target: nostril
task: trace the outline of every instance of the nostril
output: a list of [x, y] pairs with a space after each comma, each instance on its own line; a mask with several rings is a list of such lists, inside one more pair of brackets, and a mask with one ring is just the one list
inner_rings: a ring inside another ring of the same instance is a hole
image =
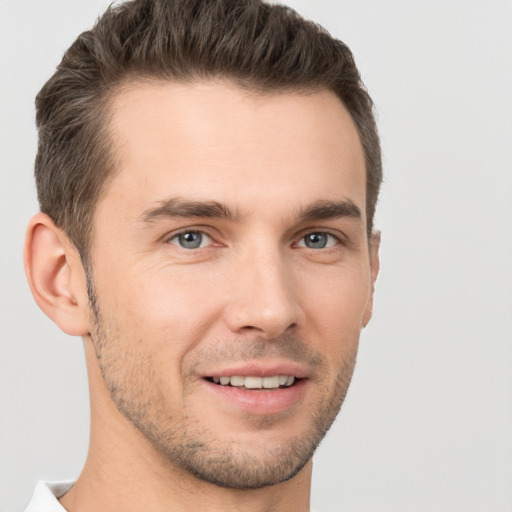
[[285, 295], [280, 291], [273, 288], [272, 283], [266, 284], [267, 278], [259, 276], [258, 289], [247, 289], [240, 295], [235, 295], [226, 308], [224, 318], [229, 329], [234, 333], [243, 334], [251, 336], [257, 335], [269, 340], [276, 339], [283, 334], [289, 334], [296, 329], [303, 314], [299, 304], [291, 293]]

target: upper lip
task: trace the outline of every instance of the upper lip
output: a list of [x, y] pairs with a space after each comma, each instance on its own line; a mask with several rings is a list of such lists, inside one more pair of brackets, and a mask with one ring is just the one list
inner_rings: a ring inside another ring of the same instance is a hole
[[308, 377], [308, 371], [302, 366], [294, 362], [261, 362], [255, 361], [250, 363], [246, 362], [238, 364], [234, 364], [221, 368], [212, 369], [202, 373], [202, 377], [240, 376], [247, 376], [266, 377], [280, 375], [293, 376], [297, 378], [304, 378]]

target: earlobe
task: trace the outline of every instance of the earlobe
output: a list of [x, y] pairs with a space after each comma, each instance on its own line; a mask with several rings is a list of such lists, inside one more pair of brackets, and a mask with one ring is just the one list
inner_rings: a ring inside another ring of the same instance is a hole
[[371, 319], [373, 310], [373, 304], [375, 285], [378, 274], [379, 273], [380, 265], [379, 251], [381, 239], [381, 235], [380, 231], [374, 231], [369, 241], [370, 247], [370, 265], [371, 287], [370, 295], [363, 318], [362, 328], [366, 327]]
[[54, 224], [50, 217], [45, 214], [39, 213], [31, 219], [27, 231], [24, 252], [24, 262], [26, 274], [32, 294], [37, 303], [44, 313], [49, 317], [66, 333], [75, 336], [83, 336], [89, 334], [89, 323], [87, 289], [84, 270], [77, 250], [70, 242], [65, 233]]

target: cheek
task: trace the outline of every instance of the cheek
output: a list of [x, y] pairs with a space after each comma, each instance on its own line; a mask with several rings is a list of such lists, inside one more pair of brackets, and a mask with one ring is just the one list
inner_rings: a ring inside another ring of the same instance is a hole
[[357, 345], [371, 288], [369, 270], [364, 266], [348, 269], [333, 269], [329, 272], [313, 277], [310, 273], [309, 285], [303, 289], [302, 295], [307, 298], [304, 302], [304, 310], [308, 319], [314, 335], [318, 337], [318, 342], [327, 344], [331, 347], [337, 347], [337, 351], [350, 350], [352, 346]]
[[174, 359], [182, 357], [184, 353], [199, 343], [219, 314], [219, 297], [215, 281], [204, 272], [195, 271], [185, 268], [150, 268], [134, 265], [129, 268], [120, 268], [108, 275], [106, 281], [107, 285], [101, 292], [101, 304], [109, 310], [111, 315], [122, 327], [123, 331], [131, 337], [136, 335], [148, 342], [154, 351], [164, 355], [171, 351]]

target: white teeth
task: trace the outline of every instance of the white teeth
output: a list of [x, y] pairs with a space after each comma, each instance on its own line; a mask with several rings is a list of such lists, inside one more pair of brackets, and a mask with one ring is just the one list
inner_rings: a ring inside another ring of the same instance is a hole
[[245, 384], [245, 377], [241, 376], [232, 376], [230, 379], [232, 387], [233, 386], [244, 386]]
[[263, 386], [263, 379], [260, 377], [245, 377], [245, 387], [249, 389], [255, 389], [262, 388]]
[[237, 387], [244, 387], [248, 389], [278, 389], [280, 386], [287, 387], [291, 386], [295, 381], [295, 376], [277, 375], [274, 376], [263, 377], [249, 376], [231, 376], [213, 377], [212, 380], [216, 383], [224, 386], [229, 385]]
[[279, 376], [273, 376], [271, 377], [264, 377], [263, 380], [263, 388], [278, 388], [279, 386]]

